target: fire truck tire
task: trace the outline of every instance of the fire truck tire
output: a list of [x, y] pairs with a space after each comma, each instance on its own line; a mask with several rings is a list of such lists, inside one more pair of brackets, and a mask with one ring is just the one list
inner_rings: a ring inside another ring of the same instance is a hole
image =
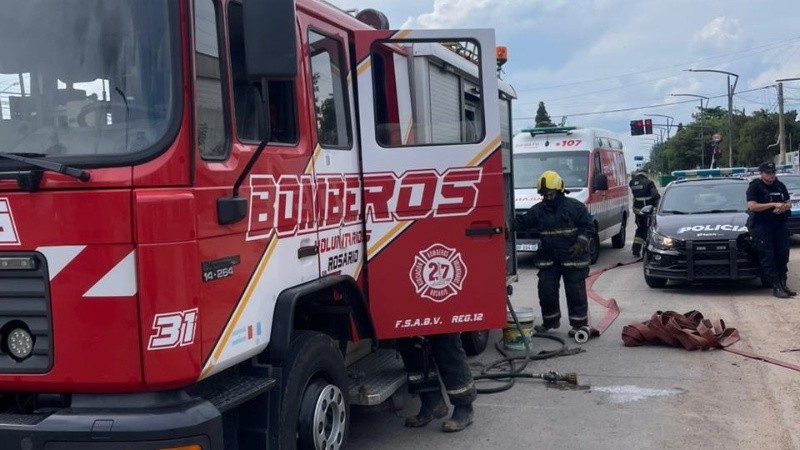
[[626, 219], [624, 216], [621, 222], [621, 228], [618, 234], [612, 236], [612, 240], [611, 240], [613, 248], [618, 249], [624, 248], [625, 244], [626, 236]]
[[487, 348], [489, 337], [489, 330], [478, 330], [480, 331], [465, 332], [461, 334], [462, 345], [465, 351], [468, 356], [473, 356], [481, 354]]
[[343, 357], [339, 348], [331, 337], [321, 333], [309, 331], [297, 331], [293, 336], [283, 369], [284, 386], [282, 391], [280, 433], [281, 448], [302, 450], [311, 449], [339, 449], [345, 447], [349, 429], [350, 417], [349, 404], [346, 396], [348, 381]]
[[599, 257], [600, 247], [600, 243], [598, 234], [596, 232], [590, 235], [589, 250], [590, 260], [590, 264], [595, 264]]

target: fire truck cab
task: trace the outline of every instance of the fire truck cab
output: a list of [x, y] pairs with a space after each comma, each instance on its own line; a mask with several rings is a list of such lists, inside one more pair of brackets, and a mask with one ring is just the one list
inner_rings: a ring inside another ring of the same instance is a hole
[[73, 0], [57, 2], [34, 0], [5, 8], [0, 31], [0, 449], [161, 449], [342, 448], [348, 438], [350, 404], [372, 405], [387, 399], [406, 379], [391, 348], [393, 339], [449, 332], [469, 333], [504, 326], [507, 286], [514, 274], [513, 239], [504, 229], [512, 216], [510, 86], [498, 84], [492, 30], [391, 31], [381, 13], [367, 9], [355, 17], [318, 0], [256, 2], [228, 0]]

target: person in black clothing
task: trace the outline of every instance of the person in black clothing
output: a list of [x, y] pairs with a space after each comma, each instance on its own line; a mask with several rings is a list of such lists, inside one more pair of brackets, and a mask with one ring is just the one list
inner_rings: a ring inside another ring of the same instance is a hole
[[786, 187], [775, 175], [775, 163], [764, 163], [759, 166], [760, 177], [750, 182], [746, 195], [749, 215], [748, 224], [748, 229], [754, 240], [764, 277], [773, 285], [773, 296], [780, 298], [788, 298], [797, 294], [787, 286], [788, 265], [790, 249], [789, 233], [786, 224], [786, 217], [791, 214], [791, 206], [790, 197]]
[[440, 375], [449, 399], [454, 406], [453, 415], [442, 423], [442, 431], [449, 432], [461, 431], [473, 423], [474, 414], [472, 404], [478, 395], [459, 333], [449, 333], [424, 337], [398, 339], [397, 345], [408, 374], [408, 392], [420, 395], [421, 407], [417, 415], [405, 419], [405, 427], [423, 427], [436, 418], [441, 418], [448, 414], [448, 407], [443, 397], [439, 380]]
[[590, 260], [589, 249], [590, 237], [595, 231], [588, 209], [582, 202], [566, 196], [563, 180], [556, 171], [546, 171], [538, 178], [537, 189], [543, 200], [532, 207], [522, 215], [515, 218], [515, 230], [530, 230], [541, 239], [541, 247], [537, 252], [536, 266], [539, 268], [538, 295], [544, 323], [533, 328], [538, 332], [559, 328], [561, 315], [559, 304], [559, 281], [563, 277], [571, 329], [568, 335], [573, 336], [578, 329], [588, 325], [588, 308], [585, 281], [588, 275]]
[[649, 221], [649, 217], [641, 214], [641, 209], [645, 206], [651, 205], [655, 207], [660, 199], [660, 195], [654, 182], [648, 178], [644, 172], [635, 170], [629, 183], [630, 188], [634, 199], [633, 204], [633, 210], [635, 217], [636, 229], [635, 236], [632, 247], [632, 253], [634, 257], [640, 257], [642, 248], [646, 243]]

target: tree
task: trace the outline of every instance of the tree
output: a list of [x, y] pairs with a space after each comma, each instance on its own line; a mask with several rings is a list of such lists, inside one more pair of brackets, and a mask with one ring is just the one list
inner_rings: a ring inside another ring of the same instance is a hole
[[556, 125], [552, 122], [550, 117], [547, 111], [543, 101], [540, 101], [537, 110], [535, 118], [535, 127], [555, 127]]

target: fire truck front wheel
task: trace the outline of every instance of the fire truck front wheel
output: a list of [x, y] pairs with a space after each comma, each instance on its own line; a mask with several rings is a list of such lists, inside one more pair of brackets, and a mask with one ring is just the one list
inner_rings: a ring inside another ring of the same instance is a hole
[[284, 384], [282, 392], [280, 432], [281, 449], [339, 449], [345, 446], [349, 429], [350, 415], [348, 400], [346, 396], [348, 379], [341, 351], [332, 338], [325, 334], [309, 331], [297, 331], [293, 336], [287, 359], [282, 368]]

